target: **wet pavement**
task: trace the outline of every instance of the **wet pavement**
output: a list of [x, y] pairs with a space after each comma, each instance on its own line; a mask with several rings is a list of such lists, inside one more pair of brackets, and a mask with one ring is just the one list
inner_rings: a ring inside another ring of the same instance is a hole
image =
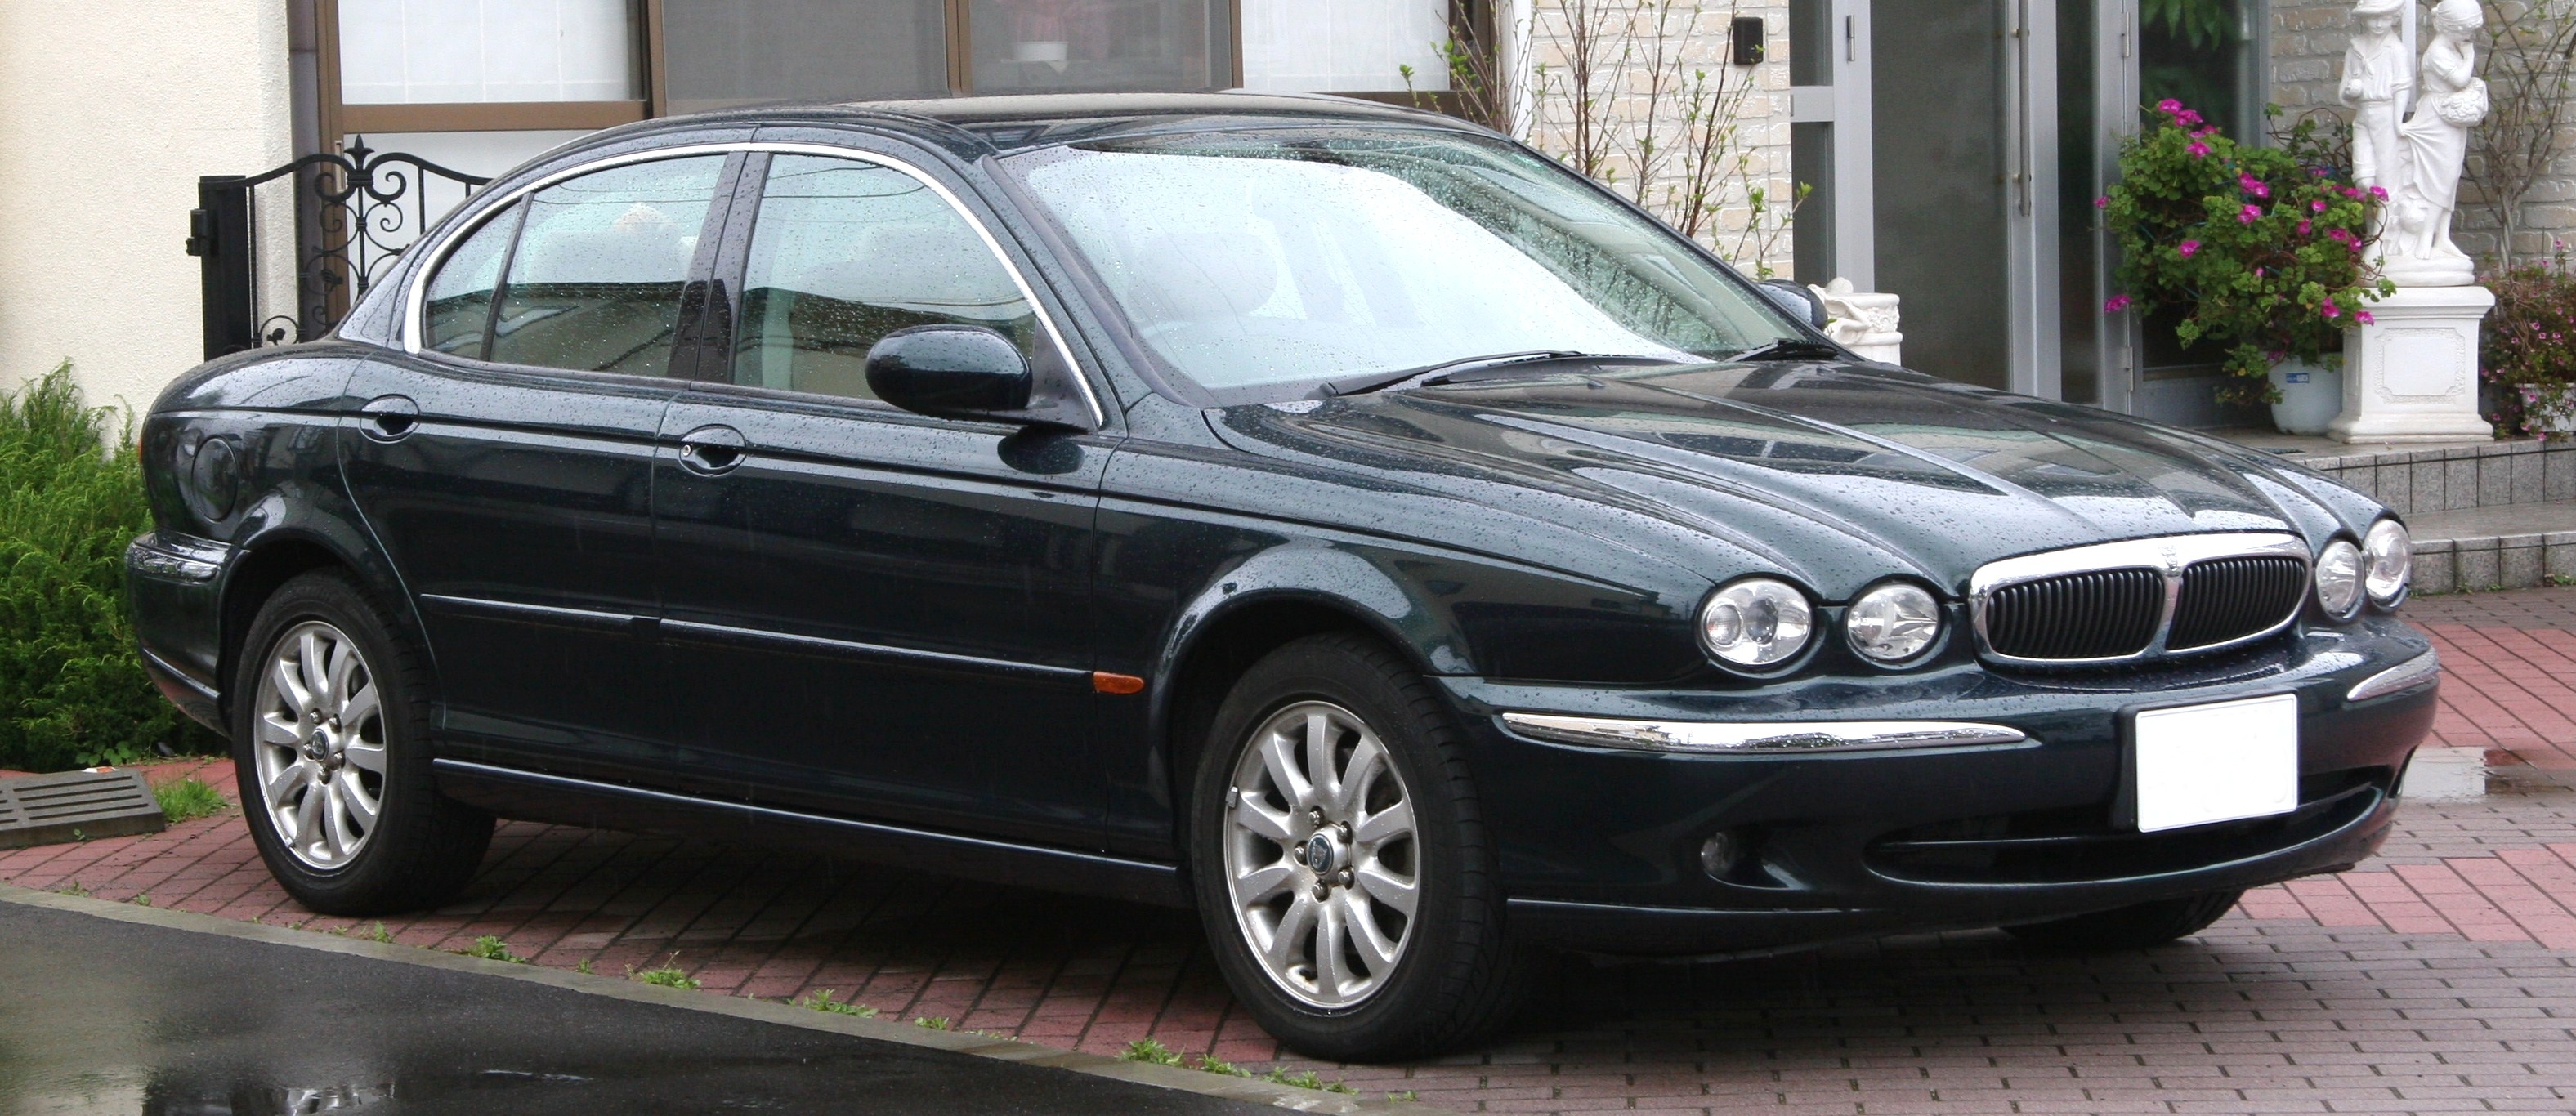
[[520, 981], [0, 903], [0, 1113], [106, 1113], [193, 1116], [306, 1113], [360, 1109], [368, 1113], [655, 1113], [865, 1111], [872, 1113], [1255, 1113], [1264, 1109], [1220, 1099], [963, 1055], [571, 991]]

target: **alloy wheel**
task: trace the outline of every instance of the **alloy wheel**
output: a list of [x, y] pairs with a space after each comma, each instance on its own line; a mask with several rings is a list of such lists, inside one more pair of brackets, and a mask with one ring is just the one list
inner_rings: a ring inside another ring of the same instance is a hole
[[357, 646], [342, 630], [321, 621], [307, 621], [290, 628], [274, 644], [259, 683], [252, 725], [256, 774], [267, 819], [283, 845], [299, 862], [326, 871], [346, 866], [368, 844], [382, 815], [386, 765], [386, 721], [374, 675]]
[[1383, 988], [1396, 970], [1412, 934], [1422, 887], [1413, 801], [1383, 742], [1357, 715], [1329, 702], [1303, 701], [1279, 709], [1250, 734], [1238, 756], [1227, 792], [1224, 867], [1236, 922], [1260, 967], [1289, 995], [1312, 1008], [1339, 1009], [1355, 1006]]

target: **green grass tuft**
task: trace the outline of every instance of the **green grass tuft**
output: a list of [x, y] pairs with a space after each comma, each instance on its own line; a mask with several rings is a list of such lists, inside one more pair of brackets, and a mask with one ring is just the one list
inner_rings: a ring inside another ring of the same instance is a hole
[[952, 1030], [952, 1021], [947, 1017], [917, 1017], [914, 1021], [914, 1025], [927, 1029], [943, 1031]]
[[528, 963], [527, 959], [511, 953], [506, 942], [496, 936], [484, 935], [477, 938], [474, 943], [458, 952], [470, 957], [521, 964]]
[[801, 1005], [816, 1011], [848, 1015], [864, 1018], [872, 1018], [880, 1013], [876, 1007], [834, 999], [834, 989], [821, 989], [811, 994]]
[[162, 784], [153, 791], [167, 822], [176, 824], [225, 812], [230, 809], [230, 802], [215, 788], [193, 777]]
[[638, 972], [629, 967], [628, 974], [631, 979], [654, 985], [685, 990], [695, 990], [701, 987], [701, 981], [690, 977], [686, 971], [676, 966], [677, 953], [673, 953], [664, 966]]
[[1180, 1056], [1158, 1041], [1151, 1039], [1141, 1039], [1130, 1042], [1118, 1056], [1120, 1060], [1171, 1066], [1180, 1066]]

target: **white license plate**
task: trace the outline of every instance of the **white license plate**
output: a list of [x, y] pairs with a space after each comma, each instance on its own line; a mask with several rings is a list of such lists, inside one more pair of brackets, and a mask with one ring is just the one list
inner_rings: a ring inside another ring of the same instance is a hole
[[2298, 756], [2297, 699], [2292, 694], [2141, 712], [2134, 716], [2137, 823], [2141, 833], [2286, 813], [2297, 806]]

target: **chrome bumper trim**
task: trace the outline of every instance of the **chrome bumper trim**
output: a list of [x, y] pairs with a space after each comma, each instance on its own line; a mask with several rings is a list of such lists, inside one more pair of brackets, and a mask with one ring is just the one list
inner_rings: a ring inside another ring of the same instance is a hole
[[2398, 693], [2428, 685], [2438, 680], [2440, 666], [2437, 652], [2428, 649], [2422, 654], [2399, 665], [2380, 672], [2355, 685], [2346, 696], [2347, 702], [2356, 702]]
[[2009, 744], [2027, 741], [2026, 733], [2006, 726], [1964, 722], [1908, 721], [1695, 722], [1630, 720], [1509, 712], [1500, 715], [1510, 729], [1529, 737], [1556, 742], [1655, 751], [1719, 754], [1796, 754]]

